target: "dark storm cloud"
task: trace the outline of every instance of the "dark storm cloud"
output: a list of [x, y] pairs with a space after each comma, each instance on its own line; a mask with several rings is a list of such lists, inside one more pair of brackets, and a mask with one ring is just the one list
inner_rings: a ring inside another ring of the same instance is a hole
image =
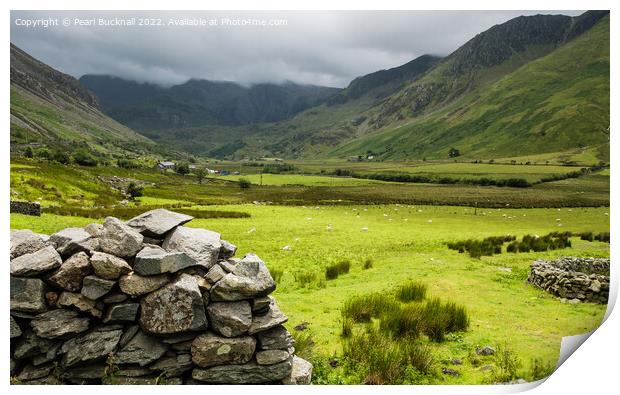
[[[247, 12], [200, 11], [196, 12], [90, 11], [73, 12], [13, 11], [11, 15], [11, 41], [30, 54], [57, 69], [77, 77], [86, 74], [106, 74], [167, 85], [185, 82], [189, 78], [237, 81], [243, 83], [290, 81], [341, 87], [357, 76], [378, 70], [397, 66], [424, 54], [447, 55], [478, 33], [517, 16], [544, 13], [576, 15], [581, 12], [505, 11], [430, 11], [338, 12], [334, 11], [290, 12], [265, 11]], [[121, 27], [99, 26], [75, 26], [75, 19], [125, 19], [132, 18], [161, 18], [164, 26], [129, 26]], [[287, 21], [285, 26], [221, 26], [222, 18]], [[217, 20], [220, 26], [168, 26], [170, 19], [183, 21], [187, 19]], [[16, 26], [16, 20], [32, 20], [57, 18], [59, 26], [37, 27]], [[63, 26], [64, 18], [69, 18], [70, 26]]]

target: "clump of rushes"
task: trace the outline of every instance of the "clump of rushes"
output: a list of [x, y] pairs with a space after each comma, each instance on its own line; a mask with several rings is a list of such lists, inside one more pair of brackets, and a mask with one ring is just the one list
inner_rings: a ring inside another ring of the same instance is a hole
[[364, 270], [371, 269], [373, 266], [373, 260], [370, 258], [366, 258], [363, 264], [363, 268]]
[[388, 333], [395, 337], [400, 338], [406, 337], [409, 338], [417, 338], [424, 330], [424, 326], [422, 310], [419, 305], [408, 305], [401, 309], [391, 311], [383, 316], [380, 323], [380, 327], [381, 331]]
[[395, 310], [401, 309], [398, 303], [387, 295], [378, 293], [373, 293], [367, 295], [357, 296], [347, 299], [344, 303], [341, 313], [344, 318], [348, 318], [356, 323], [365, 322], [370, 322], [371, 318], [380, 318], [385, 314]]
[[468, 315], [464, 307], [451, 302], [444, 303], [438, 298], [433, 298], [425, 303], [421, 312], [424, 325], [424, 333], [432, 340], [436, 342], [443, 342], [446, 333], [466, 330], [469, 325], [469, 320]]
[[348, 318], [343, 317], [341, 321], [342, 326], [341, 337], [345, 338], [349, 338], [352, 335], [353, 325], [352, 321]]
[[490, 256], [494, 254], [501, 254], [502, 245], [506, 242], [515, 240], [514, 236], [509, 235], [505, 236], [496, 236], [488, 237], [482, 240], [476, 240], [470, 239], [462, 241], [452, 242], [446, 243], [449, 249], [457, 250], [460, 253], [468, 252], [471, 257], [475, 258], [479, 258], [482, 256]]
[[357, 373], [361, 373], [365, 384], [404, 384], [407, 370], [412, 368], [423, 374], [433, 374], [434, 360], [430, 348], [422, 343], [412, 340], [394, 341], [376, 328], [369, 327], [364, 331], [353, 335], [345, 341], [343, 346], [344, 356], [347, 362], [344, 369], [351, 369]]
[[280, 269], [272, 268], [274, 269], [270, 269], [270, 272], [274, 281], [277, 283], [275, 284], [279, 284], [281, 280], [284, 273], [284, 271]]
[[419, 301], [425, 298], [427, 289], [426, 285], [422, 283], [415, 281], [412, 281], [400, 286], [396, 289], [396, 295], [399, 300], [403, 302]]
[[326, 267], [325, 272], [325, 279], [330, 280], [336, 279], [339, 275], [349, 273], [351, 264], [349, 260], [344, 260], [340, 262]]
[[327, 280], [332, 280], [337, 278], [339, 274], [338, 272], [338, 268], [336, 266], [332, 265], [329, 266], [325, 268], [325, 276]]
[[317, 274], [315, 272], [309, 271], [299, 271], [294, 274], [295, 280], [299, 285], [302, 288], [306, 287], [316, 282], [317, 278]]

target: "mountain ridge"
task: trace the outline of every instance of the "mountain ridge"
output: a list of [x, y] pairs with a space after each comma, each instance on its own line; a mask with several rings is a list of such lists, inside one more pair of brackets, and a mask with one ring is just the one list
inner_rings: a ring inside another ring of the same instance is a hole
[[16, 148], [29, 145], [53, 147], [65, 153], [78, 149], [86, 150], [92, 153], [102, 155], [109, 153], [123, 154], [129, 151], [140, 152], [148, 151], [154, 145], [149, 139], [120, 124], [101, 112], [98, 99], [95, 95], [79, 83], [75, 78], [56, 70], [31, 56], [11, 43], [10, 48], [10, 80], [11, 92], [10, 109], [11, 119], [10, 124], [11, 146]]
[[[288, 82], [282, 84], [258, 83], [247, 87], [235, 82], [200, 79], [191, 79], [184, 83], [167, 87], [163, 87], [150, 84], [140, 84], [133, 81], [110, 76], [84, 75], [79, 81], [100, 97], [104, 111], [113, 118], [137, 130], [149, 132], [174, 128], [218, 125], [235, 126], [260, 122], [277, 122], [315, 105], [341, 90], [336, 88], [297, 84]], [[115, 97], [125, 97], [124, 101], [117, 101]]]

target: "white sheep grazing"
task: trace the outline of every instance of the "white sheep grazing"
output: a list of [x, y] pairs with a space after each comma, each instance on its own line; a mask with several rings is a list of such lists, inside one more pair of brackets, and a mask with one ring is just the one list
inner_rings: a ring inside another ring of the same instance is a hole
[[247, 233], [250, 234], [256, 232], [256, 228], [253, 228], [249, 229]]
[[287, 245], [283, 247], [282, 246], [282, 250], [286, 251], [290, 251], [292, 249], [291, 246]]
[[368, 231], [368, 227], [364, 227], [361, 229], [363, 232], [367, 232]]

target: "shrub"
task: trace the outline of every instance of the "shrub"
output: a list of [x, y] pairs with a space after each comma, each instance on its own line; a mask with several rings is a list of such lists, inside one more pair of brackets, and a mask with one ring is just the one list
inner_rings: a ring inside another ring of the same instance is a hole
[[371, 269], [373, 266], [373, 260], [370, 258], [365, 259], [365, 260], [363, 264], [363, 270]]
[[73, 158], [75, 162], [75, 163], [79, 165], [92, 167], [97, 166], [98, 163], [96, 158], [88, 152], [84, 150], [79, 150], [75, 152], [74, 151]]
[[476, 240], [470, 239], [462, 241], [446, 243], [449, 249], [457, 250], [461, 253], [468, 252], [471, 257], [479, 259], [482, 256], [490, 256], [494, 254], [501, 254], [502, 245], [506, 242], [515, 240], [515, 236], [507, 235], [505, 236], [494, 236], [488, 237], [482, 240]]
[[610, 243], [610, 232], [603, 232], [596, 235], [595, 239], [597, 240], [597, 241]]
[[[507, 252], [511, 253], [535, 251], [540, 252], [550, 250], [570, 248], [572, 245], [569, 238], [573, 236], [571, 232], [552, 232], [541, 237], [532, 235], [525, 235], [520, 242], [513, 236], [488, 237], [480, 241], [468, 239], [468, 240], [446, 243], [449, 249], [457, 250], [461, 253], [467, 251], [471, 257], [476, 258], [483, 256], [490, 256], [494, 254], [500, 254], [502, 251], [502, 245], [506, 242], [511, 242], [507, 247]], [[585, 237], [590, 237], [586, 234]]]
[[175, 168], [175, 172], [182, 175], [186, 175], [190, 173], [189, 165], [186, 163], [178, 163]]
[[248, 179], [244, 178], [241, 178], [238, 180], [239, 186], [242, 189], [246, 189], [250, 188], [251, 184], [251, 183]]
[[130, 160], [126, 159], [118, 159], [117, 161], [117, 165], [119, 168], [130, 169], [137, 168], [138, 166], [138, 164]]
[[44, 159], [50, 160], [52, 155], [49, 149], [45, 148], [42, 148], [36, 151], [36, 156], [37, 156]]
[[129, 195], [131, 199], [134, 199], [143, 195], [143, 187], [139, 185], [132, 181], [128, 185], [126, 191], [128, 195]]
[[29, 146], [25, 148], [23, 155], [26, 158], [33, 158], [34, 156], [34, 152], [32, 148], [32, 147]]
[[207, 173], [205, 169], [203, 168], [197, 168], [195, 171], [195, 173], [197, 180], [199, 184], [202, 184], [202, 182], [206, 176]]
[[584, 232], [579, 234], [581, 240], [583, 240], [593, 242], [594, 240], [602, 242], [606, 242], [609, 243], [610, 241], [610, 233], [608, 232], [603, 232], [596, 234], [592, 232]]
[[514, 241], [508, 245], [507, 248], [507, 252], [512, 253], [517, 253], [518, 251], [519, 243], [518, 241]]
[[65, 152], [60, 150], [55, 150], [55, 151], [51, 153], [50, 158], [53, 161], [62, 164], [68, 164], [70, 163], [70, 159], [69, 155]]
[[296, 169], [296, 167], [290, 164], [268, 164], [263, 167], [263, 173], [270, 174], [277, 174], [294, 172]]
[[396, 289], [396, 295], [398, 299], [404, 302], [414, 301], [418, 301], [424, 299], [426, 292], [427, 288], [425, 284], [415, 281], [411, 281], [407, 283], [400, 286]]

